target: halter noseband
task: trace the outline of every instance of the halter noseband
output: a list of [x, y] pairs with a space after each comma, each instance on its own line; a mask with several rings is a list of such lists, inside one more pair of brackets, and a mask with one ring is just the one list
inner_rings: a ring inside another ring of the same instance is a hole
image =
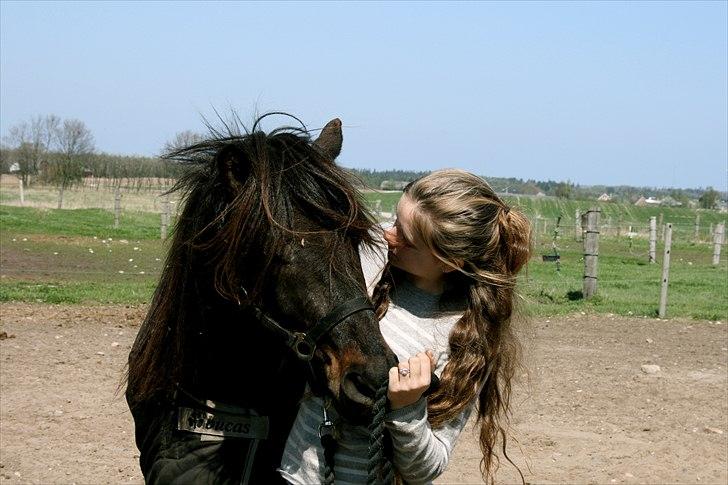
[[310, 361], [313, 357], [317, 344], [322, 336], [351, 316], [359, 312], [368, 310], [374, 311], [373, 307], [366, 297], [357, 297], [348, 300], [339, 305], [319, 320], [315, 326], [306, 332], [296, 332], [286, 329], [274, 319], [267, 315], [256, 305], [251, 305], [255, 316], [265, 327], [283, 337], [287, 346], [291, 348], [298, 358], [304, 361]]

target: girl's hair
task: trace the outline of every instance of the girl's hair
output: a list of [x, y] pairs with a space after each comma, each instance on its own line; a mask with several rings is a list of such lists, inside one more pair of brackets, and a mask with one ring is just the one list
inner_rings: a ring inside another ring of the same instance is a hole
[[[495, 447], [498, 436], [502, 436], [504, 453], [510, 409], [511, 382], [521, 363], [521, 346], [511, 324], [516, 295], [515, 290], [517, 274], [528, 261], [531, 251], [531, 232], [529, 220], [519, 211], [509, 208], [483, 179], [461, 170], [448, 169], [434, 172], [409, 184], [402, 194], [414, 204], [411, 224], [412, 230], [444, 264], [456, 269], [446, 274], [445, 292], [441, 299], [443, 309], [459, 303], [464, 312], [449, 335], [450, 358], [442, 373], [439, 389], [428, 398], [429, 421], [432, 427], [439, 427], [453, 419], [476, 400], [482, 453], [481, 472], [485, 479], [492, 482], [498, 463]], [[374, 292], [374, 301], [380, 318], [386, 312], [389, 301], [389, 290], [393, 283], [392, 272], [385, 270]]]

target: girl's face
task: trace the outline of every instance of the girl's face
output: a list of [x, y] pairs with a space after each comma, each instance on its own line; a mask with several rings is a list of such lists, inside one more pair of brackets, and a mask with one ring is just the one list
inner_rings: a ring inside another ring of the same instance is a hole
[[445, 273], [449, 268], [432, 254], [429, 249], [415, 234], [412, 230], [412, 215], [415, 205], [405, 193], [398, 203], [396, 220], [393, 226], [385, 230], [385, 239], [388, 244], [390, 253], [389, 257], [392, 265], [408, 273], [412, 278], [414, 284], [422, 289], [435, 293], [441, 292]]

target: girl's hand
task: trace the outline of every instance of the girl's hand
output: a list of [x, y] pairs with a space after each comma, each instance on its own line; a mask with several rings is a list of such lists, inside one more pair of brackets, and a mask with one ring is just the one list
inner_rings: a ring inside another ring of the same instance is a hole
[[409, 405], [419, 400], [423, 393], [429, 388], [431, 380], [431, 374], [435, 367], [434, 357], [432, 351], [428, 350], [427, 352], [421, 352], [411, 358], [406, 362], [399, 363], [398, 367], [392, 367], [389, 372], [389, 378], [388, 395], [391, 409], [398, 409]]

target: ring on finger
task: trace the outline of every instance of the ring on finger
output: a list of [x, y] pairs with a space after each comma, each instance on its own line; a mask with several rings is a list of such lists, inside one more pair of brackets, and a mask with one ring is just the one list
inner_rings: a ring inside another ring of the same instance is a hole
[[398, 371], [400, 376], [405, 377], [409, 376], [410, 372], [410, 369], [402, 367]]

